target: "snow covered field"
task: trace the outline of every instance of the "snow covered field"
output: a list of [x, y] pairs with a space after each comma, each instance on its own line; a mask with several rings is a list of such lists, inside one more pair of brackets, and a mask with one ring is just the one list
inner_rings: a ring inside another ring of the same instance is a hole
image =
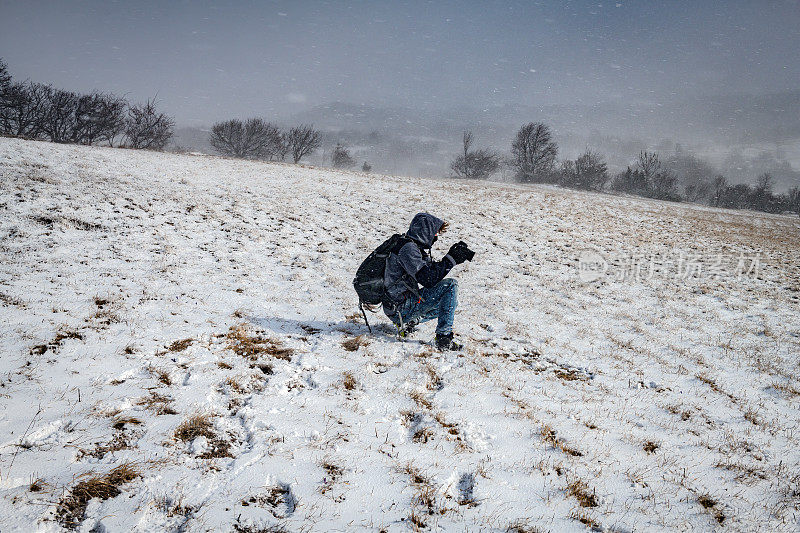
[[[84, 531], [578, 531], [593, 527], [611, 531], [716, 530], [797, 531], [800, 526], [800, 221], [795, 218], [534, 187], [401, 178], [214, 158], [0, 139], [0, 531], [58, 531], [67, 526]], [[351, 279], [362, 258], [390, 233], [403, 230], [417, 211], [429, 211], [451, 223], [437, 253], [462, 238], [478, 253], [474, 261], [453, 270], [461, 285], [455, 329], [467, 346], [461, 354], [439, 353], [428, 347], [434, 325], [426, 324], [406, 343], [397, 342], [387, 320], [369, 315], [378, 328], [369, 336], [355, 305]]]

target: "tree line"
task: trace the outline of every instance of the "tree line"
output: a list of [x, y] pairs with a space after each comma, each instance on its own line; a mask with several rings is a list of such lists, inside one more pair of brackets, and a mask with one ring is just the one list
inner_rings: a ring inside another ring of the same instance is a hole
[[[322, 132], [315, 129], [313, 125], [302, 125], [286, 128], [282, 128], [260, 118], [252, 118], [244, 120], [234, 119], [216, 123], [212, 127], [209, 137], [209, 143], [219, 153], [227, 156], [247, 159], [273, 161], [286, 161], [288, 155], [294, 163], [299, 163], [302, 158], [318, 150], [322, 144]], [[347, 146], [339, 141], [330, 153], [330, 162], [335, 169], [351, 169], [356, 163]], [[365, 172], [370, 172], [372, 167], [365, 161], [360, 169]]]
[[[558, 147], [548, 126], [536, 122], [522, 125], [512, 142], [510, 155], [504, 159], [500, 154], [488, 149], [473, 149], [473, 134], [468, 131], [464, 132], [462, 140], [463, 151], [449, 165], [455, 177], [474, 179], [487, 179], [504, 164], [513, 169], [515, 181], [522, 183], [549, 183], [577, 189], [599, 191], [612, 191], [671, 201], [690, 201], [718, 207], [759, 210], [772, 213], [794, 212], [800, 214], [800, 187], [794, 187], [784, 194], [773, 193], [774, 180], [768, 172], [758, 176], [755, 185], [729, 184], [725, 176], [711, 173], [711, 168], [691, 156], [673, 157], [664, 162], [656, 152], [641, 151], [635, 163], [615, 175], [610, 175], [602, 155], [588, 149], [575, 160], [565, 159], [557, 162]], [[672, 166], [684, 166], [693, 171], [680, 176], [673, 170]]]
[[173, 135], [174, 119], [157, 111], [154, 99], [142, 104], [131, 104], [125, 99], [109, 93], [95, 92], [83, 94], [56, 88], [51, 85], [31, 81], [15, 82], [10, 74], [4, 61], [0, 58], [0, 134], [17, 137], [63, 143], [91, 145], [100, 144], [142, 149], [163, 150]]
[[283, 129], [260, 118], [251, 118], [244, 121], [236, 119], [215, 123], [212, 127], [209, 137], [210, 144], [221, 154], [233, 157], [274, 161], [284, 161], [289, 154], [293, 162], [298, 163], [303, 157], [314, 152], [321, 145], [321, 133], [309, 125], [304, 125]]

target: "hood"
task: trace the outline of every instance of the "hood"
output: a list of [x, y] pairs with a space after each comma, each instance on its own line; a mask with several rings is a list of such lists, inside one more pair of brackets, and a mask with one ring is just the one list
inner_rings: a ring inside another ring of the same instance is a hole
[[413, 219], [410, 224], [409, 229], [406, 234], [410, 238], [427, 248], [432, 246], [435, 234], [439, 231], [444, 223], [442, 220], [428, 213], [418, 213]]

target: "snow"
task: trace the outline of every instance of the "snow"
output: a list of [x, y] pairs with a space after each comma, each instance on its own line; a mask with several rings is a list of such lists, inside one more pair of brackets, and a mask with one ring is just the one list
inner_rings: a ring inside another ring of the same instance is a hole
[[[80, 481], [130, 462], [140, 474], [107, 499], [93, 498], [77, 518], [79, 531], [286, 531], [430, 530], [583, 530], [591, 525], [608, 531], [730, 530], [796, 531], [800, 525], [800, 381], [797, 377], [800, 348], [798, 219], [540, 187], [394, 177], [228, 159], [0, 139], [0, 531], [61, 531], [59, 504]], [[428, 346], [435, 326], [426, 323], [408, 342], [398, 342], [384, 317], [370, 316], [377, 330], [369, 336], [354, 304], [353, 272], [369, 251], [423, 209], [449, 221], [451, 230], [440, 239], [438, 254], [461, 238], [477, 252], [475, 261], [454, 269], [460, 292], [455, 330], [466, 346], [462, 353], [439, 353]], [[582, 281], [580, 257], [588, 251], [605, 259], [605, 269]], [[177, 438], [182, 423], [208, 420], [207, 432]], [[680, 257], [695, 257], [703, 268], [681, 275]], [[758, 257], [758, 269], [736, 273], [739, 259]], [[655, 265], [648, 276], [635, 269], [643, 257]], [[365, 334], [354, 352], [341, 343]]]

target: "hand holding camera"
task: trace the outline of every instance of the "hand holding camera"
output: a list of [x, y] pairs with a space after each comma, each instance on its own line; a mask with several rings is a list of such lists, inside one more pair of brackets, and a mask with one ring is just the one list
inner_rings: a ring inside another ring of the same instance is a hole
[[469, 249], [467, 244], [463, 241], [460, 241], [452, 245], [447, 255], [453, 258], [456, 264], [460, 264], [466, 261], [471, 261], [476, 253]]

